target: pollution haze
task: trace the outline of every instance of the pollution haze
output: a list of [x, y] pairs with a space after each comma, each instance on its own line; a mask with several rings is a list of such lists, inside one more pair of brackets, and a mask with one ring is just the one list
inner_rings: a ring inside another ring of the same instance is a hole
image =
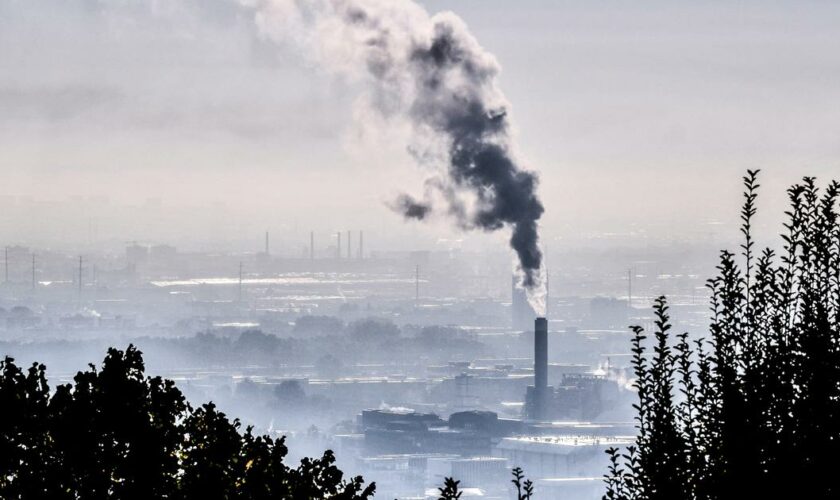
[[[425, 180], [402, 142], [367, 136], [354, 110], [358, 89], [307, 60], [292, 47], [269, 45], [256, 31], [252, 13], [233, 2], [149, 2], [15, 1], [2, 1], [2, 71], [0, 83], [3, 195], [61, 202], [71, 196], [105, 196], [114, 203], [137, 204], [159, 199], [174, 211], [221, 201], [239, 223], [269, 228], [281, 219], [309, 226], [332, 220], [335, 226], [376, 225], [399, 241], [430, 244], [447, 226], [407, 224], [382, 209], [385, 202]], [[745, 168], [760, 167], [778, 174], [768, 181], [783, 186], [803, 167], [823, 177], [833, 170], [838, 150], [832, 132], [838, 124], [836, 33], [837, 6], [813, 2], [795, 10], [788, 2], [696, 5], [690, 2], [666, 2], [646, 10], [611, 2], [547, 4], [463, 1], [457, 4], [425, 3], [429, 12], [453, 8], [502, 67], [501, 83], [512, 109], [521, 158], [540, 175], [541, 189], [550, 199], [541, 222], [547, 241], [588, 231], [616, 231], [630, 224], [648, 224], [655, 237], [723, 218], [738, 190], [732, 181]], [[195, 233], [190, 227], [170, 228], [152, 221], [134, 236], [121, 224], [100, 235], [126, 239]], [[35, 224], [14, 228], [16, 237], [46, 237]], [[710, 189], [727, 185], [729, 197], [709, 196]]]
[[[460, 0], [0, 0], [0, 385], [0, 400], [9, 401], [11, 355], [20, 368], [44, 362], [51, 388], [84, 379], [73, 375], [121, 349], [153, 375], [171, 379], [192, 406], [179, 419], [208, 401], [258, 434], [287, 439], [289, 465], [332, 449], [345, 478], [358, 474], [377, 485], [376, 498], [437, 498], [446, 477], [487, 498], [515, 498], [509, 475], [520, 466], [537, 490], [534, 498], [602, 499], [608, 454], [636, 442], [639, 392], [630, 324], [650, 330], [663, 322], [650, 307], [660, 297], [674, 329], [693, 342], [712, 337], [709, 278], [718, 274], [722, 248], [739, 252], [744, 234], [782, 254], [789, 185], [811, 175], [821, 188], [840, 171], [840, 5], [829, 2], [768, 2]], [[160, 484], [176, 485], [189, 475], [181, 452], [174, 452], [175, 473]], [[20, 477], [0, 469], [0, 498]], [[101, 480], [128, 485], [106, 470]]]

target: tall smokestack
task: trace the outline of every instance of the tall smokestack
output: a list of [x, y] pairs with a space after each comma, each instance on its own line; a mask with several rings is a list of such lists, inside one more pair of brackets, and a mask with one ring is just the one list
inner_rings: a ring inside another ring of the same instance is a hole
[[548, 414], [547, 410], [549, 397], [551, 392], [548, 386], [548, 339], [547, 320], [543, 317], [539, 317], [535, 319], [534, 332], [534, 386], [530, 388], [526, 397], [528, 401], [528, 415], [530, 419], [538, 421], [543, 421], [547, 419]]
[[548, 339], [547, 320], [543, 317], [538, 317], [535, 321], [534, 361], [535, 387], [538, 393], [545, 390], [548, 385], [548, 380], [547, 376], [548, 368]]

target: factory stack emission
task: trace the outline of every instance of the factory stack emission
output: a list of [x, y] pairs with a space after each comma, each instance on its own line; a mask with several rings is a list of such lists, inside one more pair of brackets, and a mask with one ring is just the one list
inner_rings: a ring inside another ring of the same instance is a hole
[[496, 58], [479, 44], [462, 19], [448, 11], [431, 15], [418, 3], [410, 0], [272, 0], [251, 3], [260, 35], [280, 44], [300, 44], [301, 53], [309, 56], [322, 67], [355, 83], [362, 93], [358, 100], [361, 134], [381, 135], [405, 141], [408, 154], [430, 174], [416, 194], [401, 193], [388, 205], [407, 219], [423, 220], [437, 216], [450, 218], [458, 229], [488, 231], [509, 230], [509, 244], [516, 256], [516, 267], [520, 285], [535, 312], [543, 317], [545, 294], [538, 224], [545, 209], [538, 195], [538, 177], [517, 154], [510, 105], [499, 85], [500, 66]]

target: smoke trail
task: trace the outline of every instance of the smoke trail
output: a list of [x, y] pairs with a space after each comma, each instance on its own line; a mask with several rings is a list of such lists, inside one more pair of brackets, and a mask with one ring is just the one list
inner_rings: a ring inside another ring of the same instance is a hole
[[409, 218], [422, 220], [440, 208], [462, 228], [496, 231], [508, 226], [512, 232], [510, 243], [518, 258], [518, 269], [532, 305], [539, 314], [544, 311], [544, 285], [542, 281], [542, 256], [538, 243], [538, 221], [544, 210], [536, 192], [538, 181], [535, 174], [522, 168], [513, 157], [509, 105], [496, 83], [500, 68], [494, 57], [483, 49], [456, 15], [446, 12], [431, 16], [411, 0], [262, 0], [253, 5], [261, 34], [278, 43], [295, 42], [327, 69], [368, 82], [365, 101], [382, 116], [408, 119], [412, 133], [410, 150], [418, 162], [435, 167], [439, 173], [426, 182], [424, 199], [420, 201], [406, 194], [401, 195], [389, 206]]

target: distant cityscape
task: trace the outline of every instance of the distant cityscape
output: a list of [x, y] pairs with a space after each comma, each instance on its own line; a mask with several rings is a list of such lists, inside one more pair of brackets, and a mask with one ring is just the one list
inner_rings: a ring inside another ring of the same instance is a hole
[[150, 372], [173, 378], [192, 401], [214, 400], [227, 413], [264, 432], [289, 436], [290, 454], [297, 458], [334, 448], [342, 470], [376, 480], [382, 498], [428, 498], [446, 476], [459, 477], [466, 492], [488, 498], [507, 498], [507, 469], [522, 466], [546, 497], [600, 498], [607, 447], [631, 443], [634, 435], [628, 324], [651, 325], [649, 302], [660, 292], [674, 297], [673, 310], [679, 327], [700, 336], [707, 317], [702, 264], [627, 257], [626, 265], [611, 270], [589, 267], [581, 257], [565, 268], [562, 262], [550, 262], [547, 320], [535, 333], [536, 316], [505, 264], [476, 252], [427, 250], [391, 251], [365, 246], [364, 231], [325, 233], [311, 231], [303, 240], [299, 257], [273, 254], [271, 232], [263, 232], [263, 247], [249, 253], [181, 251], [172, 244], [128, 242], [120, 252], [87, 249], [82, 255], [17, 244], [2, 247], [3, 282], [0, 288], [0, 347], [21, 362], [46, 362], [56, 383], [70, 379], [76, 370], [100, 358], [107, 346], [136, 344], [144, 351]]

